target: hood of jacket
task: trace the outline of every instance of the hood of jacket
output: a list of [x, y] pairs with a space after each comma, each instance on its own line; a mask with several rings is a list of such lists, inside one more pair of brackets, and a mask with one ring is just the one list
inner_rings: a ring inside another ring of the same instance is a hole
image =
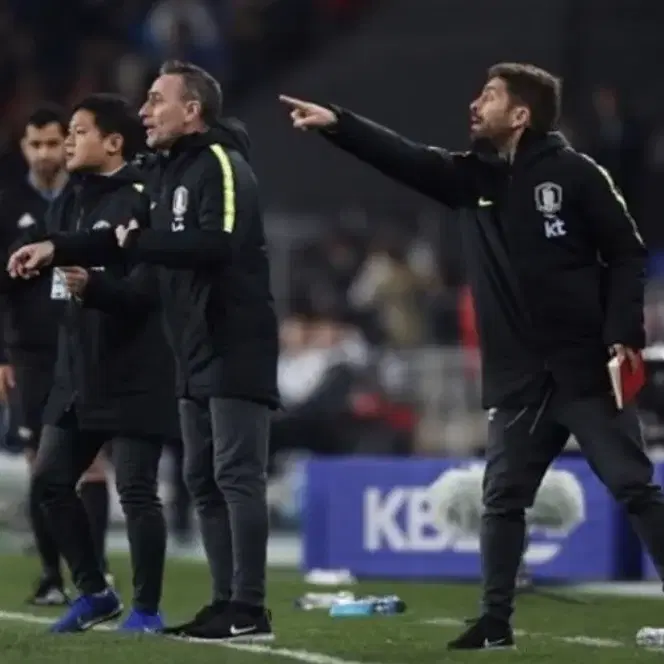
[[248, 162], [250, 155], [250, 139], [245, 125], [237, 119], [231, 118], [224, 118], [206, 131], [182, 136], [175, 142], [170, 151], [172, 153], [177, 153], [191, 149], [215, 144], [219, 144], [228, 149], [240, 153]]

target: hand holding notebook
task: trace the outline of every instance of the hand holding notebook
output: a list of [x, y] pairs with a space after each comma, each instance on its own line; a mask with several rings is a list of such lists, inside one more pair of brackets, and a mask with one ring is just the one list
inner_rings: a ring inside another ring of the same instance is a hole
[[617, 408], [621, 410], [635, 399], [645, 383], [645, 365], [640, 352], [636, 351], [631, 351], [622, 347], [614, 347], [616, 354], [608, 363], [607, 367]]

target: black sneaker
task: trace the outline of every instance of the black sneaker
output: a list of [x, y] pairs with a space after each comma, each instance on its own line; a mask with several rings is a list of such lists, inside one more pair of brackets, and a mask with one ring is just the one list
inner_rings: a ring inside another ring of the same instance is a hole
[[459, 637], [448, 644], [448, 650], [455, 650], [510, 649], [515, 647], [514, 637], [511, 627], [507, 624], [492, 619], [486, 616], [483, 616], [469, 624], [467, 630]]
[[64, 588], [62, 580], [49, 577], [42, 577], [36, 584], [34, 593], [28, 598], [27, 603], [34, 606], [67, 606], [70, 602], [70, 597]]
[[203, 607], [195, 616], [192, 620], [172, 627], [166, 627], [160, 632], [166, 635], [179, 636], [188, 632], [198, 626], [206, 623], [216, 616], [225, 612], [228, 606], [228, 602], [220, 601]]
[[268, 642], [273, 641], [275, 637], [272, 629], [270, 612], [262, 608], [231, 604], [225, 612], [214, 616], [206, 622], [185, 631], [181, 635], [184, 639], [194, 642], [220, 642], [218, 641], [243, 643]]

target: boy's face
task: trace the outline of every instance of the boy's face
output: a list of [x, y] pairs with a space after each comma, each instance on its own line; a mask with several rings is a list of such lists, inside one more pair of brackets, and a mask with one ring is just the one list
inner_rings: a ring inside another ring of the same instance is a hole
[[109, 159], [116, 151], [114, 144], [117, 135], [103, 136], [96, 124], [95, 117], [90, 111], [79, 109], [73, 115], [70, 121], [68, 135], [65, 143], [66, 165], [68, 171], [73, 172], [82, 170], [95, 171], [104, 170], [105, 166]]

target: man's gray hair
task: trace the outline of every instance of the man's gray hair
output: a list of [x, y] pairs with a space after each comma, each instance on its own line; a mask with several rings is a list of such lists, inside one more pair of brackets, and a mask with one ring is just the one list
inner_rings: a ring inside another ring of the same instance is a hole
[[201, 109], [201, 117], [207, 126], [212, 126], [220, 118], [222, 109], [223, 95], [220, 83], [208, 72], [195, 64], [174, 60], [164, 62], [159, 71], [160, 75], [176, 75], [181, 77], [183, 85], [184, 95], [187, 100], [193, 100], [199, 102]]

